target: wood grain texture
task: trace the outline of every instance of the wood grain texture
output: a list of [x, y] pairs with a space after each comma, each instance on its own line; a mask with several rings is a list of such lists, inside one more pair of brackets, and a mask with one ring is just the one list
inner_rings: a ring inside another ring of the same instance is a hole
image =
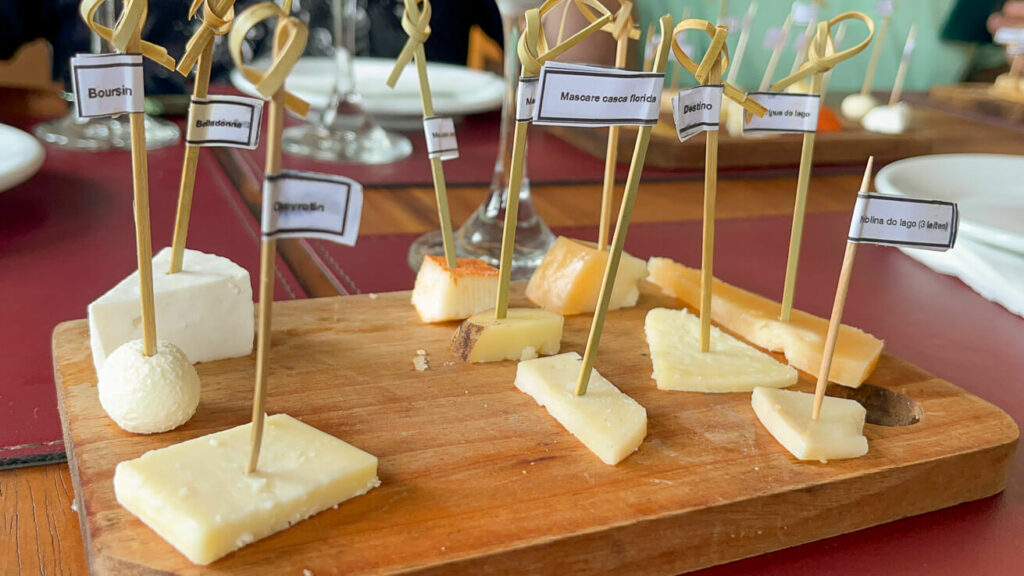
[[[92, 570], [98, 574], [206, 574], [297, 573], [306, 568], [317, 574], [478, 574], [488, 572], [571, 574], [673, 574], [721, 563], [988, 496], [1002, 490], [1017, 441], [1017, 425], [1001, 410], [896, 358], [884, 356], [868, 383], [912, 398], [922, 416], [918, 424], [902, 427], [865, 426], [871, 449], [864, 458], [827, 464], [799, 464], [756, 422], [746, 394], [711, 395], [657, 391], [641, 330], [646, 309], [679, 304], [646, 286], [639, 307], [610, 313], [596, 368], [648, 409], [649, 433], [641, 449], [614, 468], [601, 463], [530, 398], [513, 388], [514, 362], [472, 365], [452, 361], [447, 346], [455, 325], [420, 325], [405, 293], [275, 303], [268, 411], [290, 413], [379, 457], [382, 487], [199, 569], [116, 503], [111, 485], [114, 465], [147, 451], [248, 421], [255, 358], [249, 357], [197, 365], [205, 390], [196, 416], [179, 430], [155, 436], [137, 436], [121, 431], [103, 413], [97, 400], [85, 321], [61, 324], [53, 335], [59, 400]], [[567, 317], [562, 351], [584, 349], [590, 316]], [[416, 372], [411, 361], [420, 347], [428, 352], [430, 370]], [[814, 381], [804, 373], [797, 389], [811, 391]], [[520, 285], [513, 303], [523, 304]]]

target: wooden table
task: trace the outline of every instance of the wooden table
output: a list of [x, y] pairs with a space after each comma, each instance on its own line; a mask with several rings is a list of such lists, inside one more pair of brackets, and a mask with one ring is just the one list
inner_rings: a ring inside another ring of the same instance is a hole
[[[87, 574], [87, 565], [76, 513], [70, 508], [73, 497], [68, 466], [64, 464], [0, 471], [0, 574]], [[400, 233], [421, 233], [436, 227], [432, 189], [412, 187], [367, 190], [361, 232], [363, 236]], [[719, 181], [718, 216], [723, 219], [791, 213], [796, 182], [795, 174], [783, 178], [725, 179]], [[1024, 154], [1024, 139], [1018, 129], [979, 124], [937, 112], [924, 111], [920, 114], [938, 128], [937, 152], [987, 152]], [[633, 216], [633, 222], [691, 221], [700, 219], [703, 183], [699, 181], [643, 183]], [[549, 186], [533, 182], [533, 191], [539, 212], [551, 226], [595, 225], [598, 219], [600, 191], [599, 185]], [[851, 210], [860, 181], [860, 174], [816, 176], [811, 183], [808, 207], [809, 214]], [[338, 294], [305, 253], [286, 240], [278, 244], [299, 281], [311, 296], [332, 296]], [[789, 573], [802, 564], [808, 573], [816, 569], [828, 572], [830, 567], [805, 563], [788, 550], [772, 554], [761, 564], [751, 560], [710, 570], [709, 573], [748, 573], [756, 569], [761, 573]], [[479, 205], [487, 191], [482, 187], [457, 187], [448, 189], [454, 222], [461, 222]], [[224, 166], [242, 195], [252, 202], [256, 191], [235, 166]], [[813, 554], [820, 564], [835, 545], [834, 539], [798, 547], [805, 554]], [[937, 549], [934, 554], [969, 557], [980, 551]], [[870, 546], [881, 544], [868, 538], [863, 552], [871, 556]], [[923, 557], [921, 566], [942, 569]], [[995, 531], [1001, 528], [994, 522], [985, 529]], [[928, 539], [930, 534], [925, 530], [915, 537]], [[1019, 476], [1010, 480], [1011, 486], [1022, 481]], [[883, 526], [856, 534], [885, 530]], [[938, 516], [951, 513], [943, 510], [929, 516]], [[1007, 565], [1006, 570], [1020, 569]]]

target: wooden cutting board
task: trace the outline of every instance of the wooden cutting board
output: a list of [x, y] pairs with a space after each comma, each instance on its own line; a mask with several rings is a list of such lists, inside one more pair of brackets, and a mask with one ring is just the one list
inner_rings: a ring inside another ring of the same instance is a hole
[[[604, 465], [514, 385], [515, 362], [469, 365], [451, 361], [447, 346], [455, 325], [421, 325], [405, 292], [275, 303], [268, 412], [286, 412], [380, 457], [381, 487], [204, 567], [196, 567], [115, 502], [111, 480], [115, 464], [150, 450], [249, 421], [254, 375], [253, 356], [197, 365], [204, 387], [200, 408], [189, 423], [170, 433], [143, 437], [123, 432], [105, 416], [98, 402], [85, 320], [63, 323], [55, 330], [53, 344], [59, 403], [80, 518], [92, 570], [98, 574], [301, 574], [305, 568], [316, 574], [675, 574], [804, 543], [991, 495], [1003, 489], [1019, 435], [1016, 424], [1000, 409], [895, 357], [883, 356], [867, 384], [855, 393], [869, 406], [869, 420], [906, 426], [867, 424], [870, 452], [862, 458], [825, 464], [796, 462], [757, 422], [746, 394], [712, 395], [658, 391], [654, 384], [642, 325], [648, 308], [681, 305], [647, 286], [637, 307], [610, 313], [596, 368], [648, 409], [649, 433], [640, 450], [615, 467]], [[583, 351], [591, 316], [567, 317], [562, 351]], [[411, 362], [419, 349], [427, 351], [430, 369], [418, 373]], [[811, 391], [814, 382], [803, 374], [797, 389]], [[519, 286], [513, 303], [524, 304]]]

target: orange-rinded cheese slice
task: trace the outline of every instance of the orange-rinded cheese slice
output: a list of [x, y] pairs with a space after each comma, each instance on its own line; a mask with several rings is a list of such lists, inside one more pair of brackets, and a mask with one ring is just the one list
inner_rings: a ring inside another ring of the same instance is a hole
[[[812, 375], [818, 375], [828, 326], [828, 320], [794, 309], [789, 323], [779, 320], [781, 305], [769, 299], [714, 279], [711, 317], [714, 322], [756, 345], [772, 351], [784, 353], [789, 364]], [[859, 387], [873, 371], [883, 347], [883, 341], [854, 327], [841, 325], [828, 380], [850, 387]], [[695, 309], [700, 306], [700, 270], [687, 267], [666, 258], [653, 258], [648, 262], [649, 281], [660, 287], [665, 293], [680, 299]]]

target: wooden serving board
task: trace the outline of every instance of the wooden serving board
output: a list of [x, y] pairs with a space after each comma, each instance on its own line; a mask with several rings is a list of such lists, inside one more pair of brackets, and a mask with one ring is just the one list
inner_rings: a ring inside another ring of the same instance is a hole
[[1024, 93], [1016, 93], [994, 90], [992, 83], [963, 83], [963, 84], [944, 86], [933, 86], [929, 92], [929, 99], [957, 108], [986, 116], [1018, 122], [1024, 121]]
[[[647, 309], [680, 304], [647, 286], [637, 307], [610, 313], [596, 368], [648, 409], [649, 433], [640, 449], [616, 467], [604, 465], [514, 385], [515, 362], [469, 365], [451, 361], [447, 346], [455, 325], [420, 325], [405, 292], [275, 303], [268, 411], [288, 413], [380, 457], [381, 487], [204, 567], [196, 567], [115, 502], [112, 479], [115, 464], [154, 449], [249, 421], [255, 358], [249, 357], [197, 365], [204, 386], [201, 406], [191, 421], [174, 432], [144, 437], [123, 432], [103, 413], [98, 401], [85, 320], [62, 323], [54, 332], [54, 358], [60, 408], [78, 508], [91, 568], [96, 574], [301, 574], [305, 568], [316, 574], [676, 574], [803, 543], [992, 495], [1003, 489], [1018, 437], [1017, 425], [1000, 409], [895, 357], [883, 356], [869, 383], [856, 392], [869, 405], [869, 420], [908, 426], [866, 425], [871, 451], [862, 458], [825, 464], [797, 462], [772, 439], [754, 417], [747, 394], [712, 395], [658, 391], [654, 384], [642, 327]], [[590, 323], [589, 315], [566, 318], [563, 351], [583, 351]], [[429, 370], [417, 373], [411, 362], [419, 348], [428, 351]], [[811, 390], [814, 382], [803, 374], [798, 389]], [[520, 285], [513, 303], [523, 304]]]

